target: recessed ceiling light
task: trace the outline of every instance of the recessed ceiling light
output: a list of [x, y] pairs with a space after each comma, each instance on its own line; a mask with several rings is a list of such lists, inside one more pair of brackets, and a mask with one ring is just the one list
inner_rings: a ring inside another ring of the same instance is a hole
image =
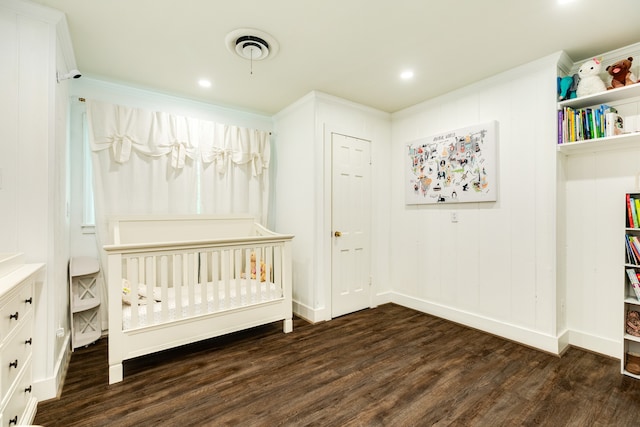
[[400, 75], [401, 79], [406, 80], [413, 78], [414, 74], [415, 73], [411, 70], [404, 70]]
[[211, 87], [212, 84], [211, 81], [210, 81], [206, 79], [200, 79], [198, 82], [199, 86], [204, 87], [202, 88], [207, 88]]

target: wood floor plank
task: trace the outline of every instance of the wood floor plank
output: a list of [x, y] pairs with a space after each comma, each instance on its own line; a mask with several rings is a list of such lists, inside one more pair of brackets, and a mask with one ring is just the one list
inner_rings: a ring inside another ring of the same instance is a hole
[[574, 348], [560, 358], [397, 305], [389, 304], [313, 325], [295, 318], [293, 333], [283, 335], [280, 322], [125, 362], [125, 380], [108, 386], [107, 341], [74, 351], [60, 399], [39, 403], [35, 423], [50, 427], [61, 426], [427, 426], [640, 426], [640, 381], [620, 375], [618, 361]]

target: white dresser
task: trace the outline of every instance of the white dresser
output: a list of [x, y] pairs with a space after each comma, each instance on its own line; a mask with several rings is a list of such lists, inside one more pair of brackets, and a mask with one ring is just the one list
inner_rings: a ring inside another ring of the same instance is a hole
[[23, 425], [31, 423], [35, 417], [37, 406], [37, 399], [33, 396], [32, 387], [32, 364], [36, 282], [44, 269], [44, 264], [17, 264], [10, 268], [0, 268], [0, 427]]

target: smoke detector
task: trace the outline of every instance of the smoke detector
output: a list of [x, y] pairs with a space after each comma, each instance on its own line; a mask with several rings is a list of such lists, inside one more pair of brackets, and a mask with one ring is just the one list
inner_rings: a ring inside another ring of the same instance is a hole
[[277, 41], [270, 35], [262, 31], [254, 29], [238, 29], [228, 34], [225, 39], [225, 43], [229, 51], [246, 60], [255, 61], [263, 60], [275, 56], [279, 48]]

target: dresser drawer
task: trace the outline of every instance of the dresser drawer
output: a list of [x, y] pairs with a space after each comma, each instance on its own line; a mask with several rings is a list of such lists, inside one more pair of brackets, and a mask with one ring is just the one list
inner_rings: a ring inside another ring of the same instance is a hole
[[0, 395], [4, 398], [11, 387], [20, 374], [31, 359], [33, 338], [32, 323], [32, 311], [29, 311], [23, 319], [21, 319], [20, 324], [17, 330], [9, 339], [4, 342], [0, 348]]
[[18, 325], [22, 323], [23, 318], [24, 318], [33, 311], [34, 301], [34, 281], [31, 277], [15, 288], [15, 292], [0, 308], [0, 340], [4, 341]]
[[23, 374], [20, 378], [12, 394], [9, 396], [2, 412], [2, 423], [0, 427], [10, 427], [20, 425], [31, 422], [32, 421], [23, 419], [25, 415], [25, 411], [31, 400], [35, 398], [32, 392], [31, 363], [30, 359], [23, 370]]

